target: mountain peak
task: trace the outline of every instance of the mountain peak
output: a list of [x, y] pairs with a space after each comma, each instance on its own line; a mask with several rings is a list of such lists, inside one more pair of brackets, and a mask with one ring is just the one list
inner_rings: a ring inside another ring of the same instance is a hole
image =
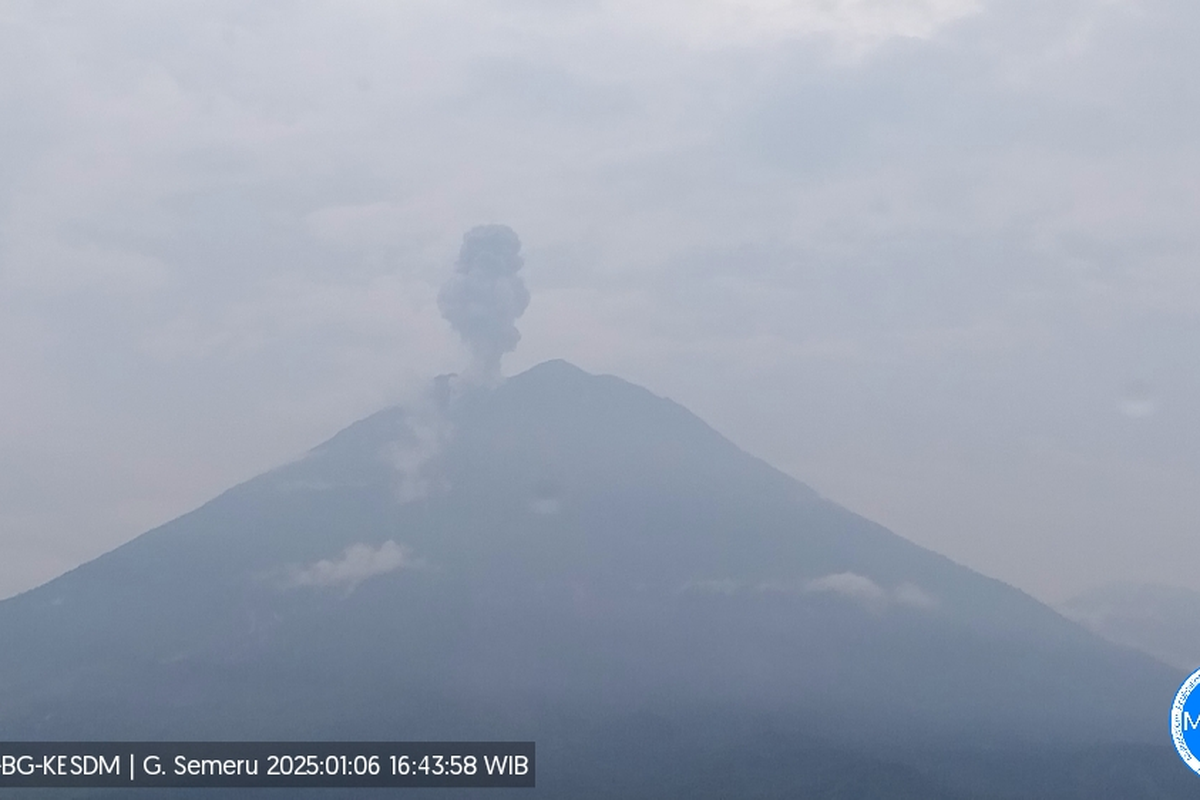
[[593, 375], [564, 359], [550, 359], [534, 366], [517, 375], [512, 379], [525, 379], [540, 378], [544, 376], [555, 376], [560, 379], [567, 376], [582, 377], [589, 377]]
[[[467, 716], [502, 697], [528, 715], [535, 709], [731, 705], [758, 713], [770, 708], [840, 720], [867, 718], [955, 737], [977, 720], [1006, 735], [1140, 736], [1158, 726], [1154, 700], [1177, 676], [1146, 658], [1109, 645], [1017, 591], [952, 563], [831, 502], [732, 443], [682, 406], [614, 376], [596, 376], [556, 359], [493, 386], [446, 385], [421, 402], [382, 411], [348, 427], [299, 461], [265, 474], [45, 586], [0, 605], [0, 686], [26, 687], [3, 697], [0, 734], [92, 737], [116, 719], [130, 737], [156, 735], [168, 724], [176, 735], [233, 735], [217, 722], [252, 709], [264, 720], [260, 735], [287, 738], [304, 726], [334, 725], [361, 737], [450, 712]], [[300, 708], [291, 699], [320, 695], [335, 679], [354, 703]], [[181, 697], [168, 721], [122, 698]], [[425, 719], [410, 713], [414, 697], [456, 698]], [[99, 695], [116, 698], [104, 717], [86, 713]], [[857, 735], [855, 726], [829, 723], [844, 735]]]

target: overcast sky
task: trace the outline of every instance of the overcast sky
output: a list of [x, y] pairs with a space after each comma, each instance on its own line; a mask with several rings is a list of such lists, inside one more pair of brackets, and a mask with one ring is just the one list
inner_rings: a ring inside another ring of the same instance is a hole
[[34, 586], [311, 447], [353, 420], [414, 393], [432, 374], [463, 369], [468, 355], [438, 311], [437, 296], [470, 226], [504, 222], [522, 237], [531, 298], [508, 374], [553, 357], [624, 377], [683, 403], [744, 448], [912, 540], [1051, 601], [1116, 579], [1188, 585], [1200, 529], [1200, 186], [1200, 6], [1192, 0], [363, 0], [147, 3], [0, 0], [0, 597]]

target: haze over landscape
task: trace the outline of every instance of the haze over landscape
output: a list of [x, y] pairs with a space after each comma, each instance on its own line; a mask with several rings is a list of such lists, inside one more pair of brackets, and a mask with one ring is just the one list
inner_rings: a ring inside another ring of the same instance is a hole
[[1183, 0], [1034, 2], [635, 2], [187, 3], [153, 6], [11, 1], [0, 7], [0, 462], [0, 596], [30, 588], [307, 449], [353, 420], [416, 392], [430, 376], [463, 368], [461, 346], [439, 315], [437, 295], [464, 231], [481, 222], [507, 222], [523, 237], [531, 303], [510, 372], [553, 358], [624, 377], [683, 403], [746, 449], [916, 542], [1053, 602], [1114, 581], [1188, 586], [1198, 500], [1197, 346], [1195, 50], [1188, 35], [1200, 10]]
[[902, 539], [740, 450], [681, 406], [613, 376], [595, 376], [557, 359], [500, 382], [491, 373], [522, 303], [517, 239], [510, 229], [493, 225], [470, 230], [440, 305], [476, 354], [465, 376], [441, 376], [417, 402], [377, 411], [300, 458], [228, 490], [205, 505], [34, 590], [0, 603], [0, 740], [70, 741], [527, 740], [538, 742], [538, 797], [977, 798], [1194, 797], [1193, 779], [1162, 741], [1162, 709], [1183, 674], [1141, 652], [1108, 643], [1020, 592]]
[[1200, 272], [1196, 268], [1199, 168], [1192, 37], [1200, 10], [1178, 0], [833, 0], [318, 2], [99, 4], [17, 1], [0, 6], [0, 739], [519, 739], [539, 742], [539, 796], [902, 798], [961, 800], [1194, 797], [1197, 783], [1173, 755], [1164, 724], [1174, 690], [1199, 659], [1198, 594], [1188, 560], [1200, 512]]

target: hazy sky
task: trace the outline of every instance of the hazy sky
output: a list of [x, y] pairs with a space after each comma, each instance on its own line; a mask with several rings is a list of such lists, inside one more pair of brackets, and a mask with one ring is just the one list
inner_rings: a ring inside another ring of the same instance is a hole
[[625, 377], [685, 404], [729, 437], [837, 501], [967, 565], [1052, 601], [1112, 579], [1188, 584], [1200, 531], [1200, 188], [1200, 5], [1193, 0], [515, 0], [94, 2], [0, 0], [0, 597], [33, 586], [309, 448], [351, 421], [410, 394], [430, 375], [464, 368], [468, 355], [438, 310], [438, 287], [451, 275], [464, 231], [480, 223], [507, 223], [521, 236], [530, 300], [509, 374], [553, 356]]

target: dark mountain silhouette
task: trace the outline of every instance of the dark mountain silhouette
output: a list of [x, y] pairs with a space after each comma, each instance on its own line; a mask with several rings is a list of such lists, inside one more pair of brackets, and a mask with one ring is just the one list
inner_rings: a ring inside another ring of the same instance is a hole
[[1099, 748], [1116, 748], [1132, 761], [1123, 778], [1167, 798], [1183, 767], [1164, 759], [1164, 720], [1180, 674], [1140, 653], [1110, 644], [1010, 586], [968, 570], [822, 498], [812, 490], [737, 448], [682, 407], [614, 377], [594, 376], [555, 360], [491, 388], [470, 388], [442, 378], [424, 407], [385, 410], [351, 426], [298, 461], [261, 476], [41, 587], [0, 604], [0, 736], [10, 739], [537, 739], [540, 783], [549, 796], [932, 797], [967, 797], [981, 785], [998, 798], [1030, 762], [1027, 753], [1063, 752], [1063, 771], [1047, 755], [1035, 764], [1064, 798], [1093, 788], [1070, 777]]

